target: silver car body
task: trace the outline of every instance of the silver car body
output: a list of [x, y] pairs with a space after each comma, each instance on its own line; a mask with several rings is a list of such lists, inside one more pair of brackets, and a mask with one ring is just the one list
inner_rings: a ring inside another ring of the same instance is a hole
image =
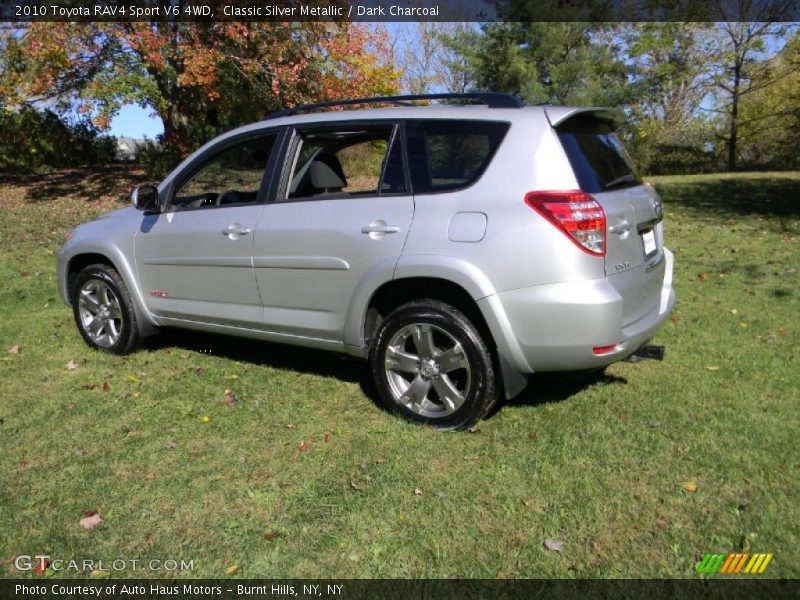
[[[628, 356], [655, 335], [674, 305], [672, 253], [664, 247], [659, 197], [651, 186], [641, 185], [591, 195], [603, 206], [608, 225], [606, 257], [592, 256], [580, 250], [565, 234], [528, 207], [523, 199], [531, 190], [578, 190], [579, 184], [553, 126], [581, 113], [616, 119], [620, 116], [604, 109], [556, 107], [494, 108], [467, 106], [433, 106], [332, 112], [270, 119], [239, 128], [211, 141], [186, 159], [159, 186], [159, 196], [168, 194], [177, 179], [221, 144], [259, 131], [275, 130], [282, 146], [269, 166], [279, 180], [283, 154], [294, 127], [312, 123], [381, 122], [402, 123], [407, 119], [448, 119], [507, 122], [511, 126], [483, 175], [470, 187], [447, 193], [304, 202], [267, 202], [254, 205], [149, 214], [127, 207], [80, 226], [58, 255], [58, 282], [62, 298], [69, 303], [68, 277], [91, 256], [103, 257], [117, 269], [131, 292], [141, 329], [146, 334], [164, 325], [245, 336], [366, 356], [365, 321], [371, 298], [387, 283], [413, 277], [443, 280], [459, 286], [478, 306], [496, 347], [509, 396], [520, 389], [526, 375], [538, 371], [587, 369], [604, 366]], [[646, 259], [637, 226], [652, 222], [657, 250]], [[611, 345], [613, 349], [599, 356], [592, 348]]]

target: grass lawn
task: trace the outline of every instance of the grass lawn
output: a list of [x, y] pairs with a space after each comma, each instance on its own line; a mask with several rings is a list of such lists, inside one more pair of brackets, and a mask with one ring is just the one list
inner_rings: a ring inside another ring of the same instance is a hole
[[[56, 290], [53, 256], [68, 227], [122, 204], [136, 175], [115, 167], [95, 174], [59, 173], [24, 183], [0, 180], [0, 381], [0, 577], [19, 577], [10, 557], [45, 553], [58, 558], [193, 561], [194, 570], [168, 575], [223, 578], [231, 567], [235, 577], [695, 577], [694, 568], [705, 552], [774, 552], [766, 577], [800, 577], [800, 355], [798, 268], [800, 264], [800, 172], [652, 178], [664, 200], [667, 242], [676, 255], [677, 310], [655, 340], [668, 348], [664, 363], [616, 364], [599, 377], [583, 384], [562, 376], [536, 376], [522, 396], [502, 406], [473, 433], [439, 433], [405, 423], [375, 407], [366, 365], [319, 352], [197, 334], [168, 333], [130, 357], [107, 356], [86, 348]], [[78, 526], [86, 510], [99, 512], [104, 521], [91, 532]], [[543, 548], [546, 538], [564, 541], [562, 553]], [[225, 388], [233, 389], [239, 401], [229, 408], [223, 401]], [[164, 571], [127, 571], [126, 576], [164, 576]]]

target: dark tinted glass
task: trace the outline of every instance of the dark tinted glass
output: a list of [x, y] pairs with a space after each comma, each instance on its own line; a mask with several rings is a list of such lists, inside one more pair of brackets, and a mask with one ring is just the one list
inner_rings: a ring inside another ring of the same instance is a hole
[[190, 208], [204, 206], [215, 206], [249, 204], [256, 203], [266, 165], [276, 138], [274, 133], [266, 136], [246, 141], [224, 149], [204, 163], [188, 180], [184, 182], [174, 196], [172, 203], [173, 208]]
[[503, 139], [509, 127], [508, 123], [493, 122], [448, 120], [417, 120], [407, 122], [408, 155], [414, 194], [443, 192], [462, 188], [472, 184], [483, 174]]
[[557, 128], [558, 135], [568, 157], [581, 189], [588, 193], [596, 193], [638, 185], [642, 182], [634, 171], [631, 160], [609, 123], [595, 119], [577, 117]]

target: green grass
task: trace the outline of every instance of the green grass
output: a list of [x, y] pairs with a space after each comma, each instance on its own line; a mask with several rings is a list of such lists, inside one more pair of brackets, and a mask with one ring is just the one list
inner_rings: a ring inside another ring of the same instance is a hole
[[[582, 384], [557, 376], [535, 376], [526, 392], [479, 425], [477, 433], [438, 433], [400, 421], [375, 407], [365, 365], [318, 352], [195, 334], [168, 334], [125, 359], [93, 352], [84, 345], [56, 291], [53, 256], [67, 227], [120, 204], [135, 175], [108, 170], [92, 181], [79, 172], [54, 174], [24, 185], [7, 180], [1, 183], [0, 352], [0, 577], [20, 576], [8, 559], [16, 555], [46, 553], [58, 558], [129, 559], [173, 558], [194, 561], [194, 571], [178, 575], [220, 577], [234, 564], [243, 577], [691, 577], [704, 552], [774, 552], [767, 576], [800, 576], [800, 465], [798, 275], [800, 260], [800, 173], [654, 178], [665, 205], [667, 242], [676, 254], [677, 308], [655, 341], [667, 345], [666, 361], [613, 365], [603, 376]], [[99, 511], [105, 522], [89, 533], [78, 526], [84, 511]], [[565, 541], [562, 554], [543, 549], [545, 537]], [[225, 388], [233, 389], [240, 400], [231, 408], [222, 403]], [[125, 571], [123, 575], [162, 576], [160, 572]], [[683, 489], [687, 480], [698, 484], [694, 494]]]

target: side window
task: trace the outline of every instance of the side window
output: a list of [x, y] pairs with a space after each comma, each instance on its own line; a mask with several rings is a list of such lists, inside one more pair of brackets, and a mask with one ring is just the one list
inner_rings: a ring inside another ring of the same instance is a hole
[[407, 122], [408, 155], [414, 194], [444, 192], [466, 187], [474, 183], [484, 172], [509, 129], [509, 123], [453, 120], [413, 120]]
[[395, 128], [392, 124], [366, 127], [348, 127], [340, 129], [301, 130], [294, 155], [286, 199], [312, 199], [361, 197], [406, 192], [401, 143], [398, 136], [393, 136]]
[[170, 207], [176, 209], [207, 206], [243, 205], [256, 203], [269, 156], [276, 139], [276, 134], [270, 134], [225, 148], [202, 164], [187, 180], [182, 183], [174, 195]]

